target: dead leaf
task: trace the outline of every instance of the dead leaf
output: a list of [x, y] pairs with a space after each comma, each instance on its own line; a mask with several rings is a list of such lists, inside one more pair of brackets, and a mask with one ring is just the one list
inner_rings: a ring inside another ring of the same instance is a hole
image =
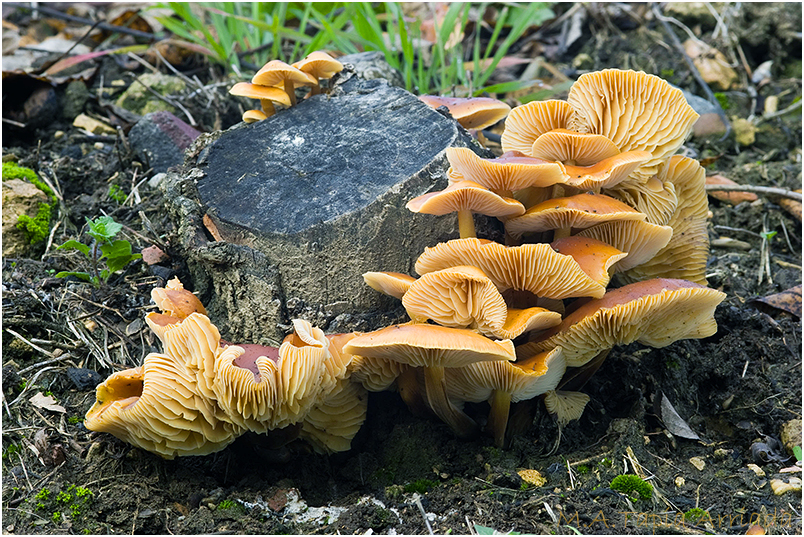
[[[787, 198], [779, 199], [779, 205], [789, 213], [793, 216], [800, 221], [802, 220], [802, 203], [798, 201]], [[802, 189], [798, 189], [793, 192], [802, 193]]]
[[723, 53], [716, 49], [699, 40], [688, 39], [683, 45], [686, 53], [692, 59], [695, 66], [704, 81], [709, 84], [720, 90], [728, 90], [737, 82], [738, 76], [735, 70], [730, 66], [728, 61]]
[[669, 400], [662, 392], [658, 392], [657, 397], [660, 401], [658, 405], [654, 403], [654, 409], [661, 420], [670, 433], [679, 437], [696, 440], [700, 440], [700, 438], [678, 414]]
[[28, 400], [30, 403], [37, 408], [49, 410], [55, 412], [66, 413], [66, 409], [57, 403], [56, 399], [51, 395], [45, 396], [40, 392], [38, 392]]
[[[736, 205], [743, 202], [752, 202], [757, 200], [758, 198], [756, 194], [747, 192], [731, 191], [718, 191], [708, 191], [708, 195], [709, 195], [721, 201]], [[722, 175], [717, 174], [706, 177], [705, 184], [708, 185], [737, 185], [739, 184]]]
[[153, 245], [142, 249], [141, 253], [143, 262], [150, 266], [151, 265], [157, 264], [166, 260], [170, 257], [156, 245]]
[[[801, 319], [801, 298], [802, 286], [799, 285], [778, 293], [750, 300], [748, 304], [755, 307], [759, 304], [764, 305], [773, 309], [787, 312]], [[761, 307], [757, 309], [765, 309]]]

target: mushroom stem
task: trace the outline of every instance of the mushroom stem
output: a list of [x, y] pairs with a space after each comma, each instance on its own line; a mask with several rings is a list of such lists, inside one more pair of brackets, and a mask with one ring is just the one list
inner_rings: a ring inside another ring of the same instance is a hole
[[490, 399], [491, 409], [488, 418], [488, 428], [493, 434], [495, 441], [495, 446], [499, 448], [504, 448], [505, 436], [508, 421], [511, 399], [511, 393], [501, 390], [494, 390]]
[[478, 426], [471, 418], [452, 404], [446, 396], [444, 367], [439, 366], [424, 367], [424, 375], [426, 395], [430, 406], [438, 417], [450, 426], [455, 433], [462, 439], [467, 439], [475, 436], [478, 431]]
[[319, 94], [321, 93], [320, 82], [320, 81], [314, 85], [311, 86], [311, 89], [310, 96]]
[[460, 234], [460, 238], [476, 238], [476, 232], [472, 212], [469, 210], [460, 210], [458, 213], [458, 221]]
[[269, 117], [275, 114], [276, 110], [273, 103], [270, 99], [260, 99], [262, 110], [268, 118]]
[[419, 417], [430, 416], [431, 412], [429, 407], [421, 391], [421, 387], [416, 377], [416, 368], [412, 367], [408, 367], [403, 370], [397, 378], [397, 389], [402, 399], [412, 414]]
[[557, 239], [569, 237], [571, 234], [571, 228], [569, 227], [564, 227], [562, 228], [558, 228], [554, 230], [554, 233], [553, 240], [557, 240]]
[[291, 106], [295, 106], [297, 103], [296, 95], [295, 94], [294, 83], [290, 80], [285, 79], [284, 84], [284, 90], [288, 95], [291, 102]]

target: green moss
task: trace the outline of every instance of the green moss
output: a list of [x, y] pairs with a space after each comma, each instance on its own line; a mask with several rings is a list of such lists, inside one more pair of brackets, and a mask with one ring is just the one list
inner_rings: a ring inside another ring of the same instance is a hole
[[51, 199], [51, 203], [40, 203], [37, 209], [37, 214], [33, 217], [26, 215], [20, 215], [16, 227], [24, 232], [29, 243], [34, 244], [44, 241], [48, 235], [53, 211], [56, 205], [56, 198], [52, 190], [42, 181], [38, 177], [34, 171], [28, 168], [22, 167], [12, 162], [4, 162], [2, 166], [2, 180], [19, 179], [25, 179], [43, 192]]
[[220, 502], [217, 507], [218, 510], [232, 510], [234, 511], [245, 512], [245, 507], [238, 503], [232, 500], [227, 499]]
[[54, 513], [53, 511], [51, 518], [53, 522], [57, 524], [61, 522], [61, 512], [59, 511], [55, 511]]
[[721, 107], [724, 111], [730, 109], [731, 105], [727, 96], [724, 93], [718, 92], [713, 95], [718, 101]]
[[707, 516], [707, 512], [705, 510], [696, 507], [689, 510], [684, 513], [684, 520], [689, 523], [696, 524], [705, 517]]
[[674, 75], [674, 69], [662, 69], [660, 73], [661, 77], [661, 78], [668, 79], [673, 77]]
[[431, 489], [438, 485], [438, 482], [426, 479], [420, 479], [405, 485], [404, 492], [409, 493], [416, 492], [422, 494], [427, 492]]
[[109, 186], [109, 190], [108, 194], [110, 198], [114, 200], [119, 204], [123, 204], [126, 200], [127, 196], [123, 190], [119, 185], [113, 184]]
[[590, 472], [590, 468], [586, 465], [579, 465], [577, 468], [578, 473], [581, 474], [586, 474]]
[[648, 500], [652, 497], [653, 489], [652, 485], [634, 474], [624, 474], [616, 476], [611, 482], [610, 488], [621, 493], [638, 497], [643, 500]]
[[40, 500], [48, 500], [50, 496], [51, 491], [47, 488], [43, 488], [35, 495], [35, 499]]
[[20, 166], [12, 162], [6, 162], [2, 164], [2, 180], [19, 179], [25, 179], [49, 196], [54, 202], [56, 199], [54, 193], [46, 183], [42, 181], [32, 169]]

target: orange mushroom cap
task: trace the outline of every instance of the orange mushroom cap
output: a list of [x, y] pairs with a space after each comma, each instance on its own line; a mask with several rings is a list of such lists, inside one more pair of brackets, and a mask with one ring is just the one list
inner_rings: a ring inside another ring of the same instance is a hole
[[566, 128], [573, 113], [573, 107], [565, 101], [555, 100], [546, 101], [533, 101], [513, 108], [506, 121], [505, 130], [502, 136], [501, 143], [504, 152], [517, 151], [530, 156], [535, 141], [546, 132]]
[[556, 129], [544, 133], [534, 141], [529, 154], [534, 157], [550, 161], [559, 161], [565, 164], [580, 166], [590, 166], [608, 158], [613, 157], [620, 153], [619, 149], [611, 140], [601, 135], [574, 132], [566, 129]]
[[443, 106], [447, 107], [451, 115], [463, 128], [482, 130], [495, 124], [507, 116], [511, 110], [510, 106], [503, 102], [496, 99], [481, 97], [458, 98], [430, 95], [420, 95], [419, 99], [432, 108]]
[[467, 180], [473, 181], [495, 192], [502, 193], [518, 190], [531, 186], [542, 187], [565, 183], [568, 178], [563, 164], [556, 162], [549, 162], [531, 157], [519, 152], [508, 152], [495, 159], [484, 159], [480, 157], [469, 148], [448, 148], [446, 152], [451, 168], [449, 175], [452, 181]]
[[395, 272], [368, 272], [363, 274], [364, 282], [373, 289], [390, 296], [400, 299], [417, 279], [409, 275]]

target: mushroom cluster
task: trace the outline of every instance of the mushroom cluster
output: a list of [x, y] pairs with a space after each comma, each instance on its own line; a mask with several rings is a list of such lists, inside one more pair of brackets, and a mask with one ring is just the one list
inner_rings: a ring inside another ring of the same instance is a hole
[[347, 367], [352, 357], [340, 349], [350, 336], [325, 336], [321, 330], [302, 320], [293, 320], [294, 332], [285, 339], [279, 348], [250, 344], [234, 345], [221, 340], [218, 329], [212, 324], [199, 300], [175, 278], [166, 287], [153, 289], [152, 297], [162, 313], [150, 312], [145, 321], [163, 343], [164, 353], [147, 355], [142, 366], [113, 374], [96, 388], [96, 402], [86, 415], [85, 426], [91, 430], [110, 433], [132, 444], [167, 458], [183, 455], [203, 455], [222, 449], [246, 431], [276, 434], [286, 442], [300, 436], [322, 453], [348, 450], [366, 415], [365, 389], [347, 379]]
[[265, 64], [253, 77], [251, 83], [241, 82], [234, 85], [230, 90], [229, 94], [260, 100], [261, 110], [248, 110], [242, 115], [243, 122], [250, 123], [266, 119], [276, 112], [274, 104], [279, 104], [285, 107], [295, 106], [297, 102], [295, 87], [310, 86], [310, 95], [320, 94], [320, 81], [330, 78], [343, 69], [343, 65], [323, 51], [314, 51], [304, 59], [290, 65], [280, 60], [272, 60]]
[[[396, 386], [411, 409], [429, 408], [460, 436], [472, 435], [479, 426], [461, 410], [466, 402], [489, 401], [491, 409], [486, 425], [499, 447], [505, 444], [509, 404], [542, 396], [547, 410], [556, 417], [560, 426], [580, 417], [589, 396], [559, 387], [578, 389], [598, 369], [613, 346], [635, 341], [660, 348], [680, 339], [706, 337], [715, 333], [714, 310], [726, 295], [706, 287], [704, 272], [708, 254], [707, 209], [703, 168], [694, 160], [676, 154], [697, 117], [680, 92], [658, 77], [639, 72], [612, 69], [583, 75], [572, 87], [567, 100], [533, 102], [514, 108], [506, 120], [501, 157], [486, 160], [467, 148], [447, 149], [449, 186], [445, 190], [423, 194], [407, 202], [410, 211], [435, 215], [457, 213], [460, 237], [426, 249], [414, 265], [419, 279], [396, 273], [374, 272], [363, 275], [369, 286], [402, 300], [411, 322], [354, 338], [344, 349], [363, 358], [353, 361], [355, 371], [371, 368], [397, 372]], [[477, 238], [472, 213], [496, 217], [504, 223], [506, 245]], [[612, 276], [625, 286], [608, 290]], [[363, 384], [369, 391], [382, 386]], [[393, 371], [391, 362], [404, 366]]]
[[[512, 109], [502, 138], [503, 156], [483, 160], [468, 148], [447, 149], [449, 186], [443, 191], [423, 194], [407, 202], [411, 211], [434, 215], [457, 213], [460, 237], [425, 249], [414, 265], [419, 278], [397, 272], [368, 272], [363, 278], [371, 288], [400, 300], [411, 321], [370, 332], [327, 335], [304, 320], [293, 320], [294, 332], [277, 348], [224, 342], [206, 314], [203, 305], [176, 280], [151, 293], [161, 313], [151, 312], [145, 320], [164, 345], [164, 354], [148, 354], [142, 366], [114, 374], [97, 388], [97, 401], [87, 414], [86, 428], [109, 433], [168, 458], [219, 451], [246, 430], [308, 440], [318, 452], [346, 451], [366, 417], [366, 391], [396, 390], [413, 413], [437, 415], [461, 438], [472, 437], [481, 427], [465, 410], [466, 403], [490, 403], [485, 429], [501, 447], [510, 439], [508, 424], [511, 404], [540, 398], [561, 426], [581, 416], [589, 397], [578, 390], [601, 365], [613, 346], [635, 342], [662, 348], [680, 339], [708, 337], [716, 332], [714, 310], [726, 295], [707, 287], [704, 273], [708, 252], [704, 171], [697, 161], [675, 154], [697, 118], [679, 91], [653, 75], [613, 69], [581, 76], [571, 89], [567, 101], [532, 102]], [[475, 237], [474, 212], [499, 218], [505, 226], [505, 244]], [[270, 90], [280, 79], [263, 77], [266, 65], [254, 79]], [[287, 99], [293, 94], [293, 82], [284, 81]], [[610, 289], [612, 278], [624, 285]]]

